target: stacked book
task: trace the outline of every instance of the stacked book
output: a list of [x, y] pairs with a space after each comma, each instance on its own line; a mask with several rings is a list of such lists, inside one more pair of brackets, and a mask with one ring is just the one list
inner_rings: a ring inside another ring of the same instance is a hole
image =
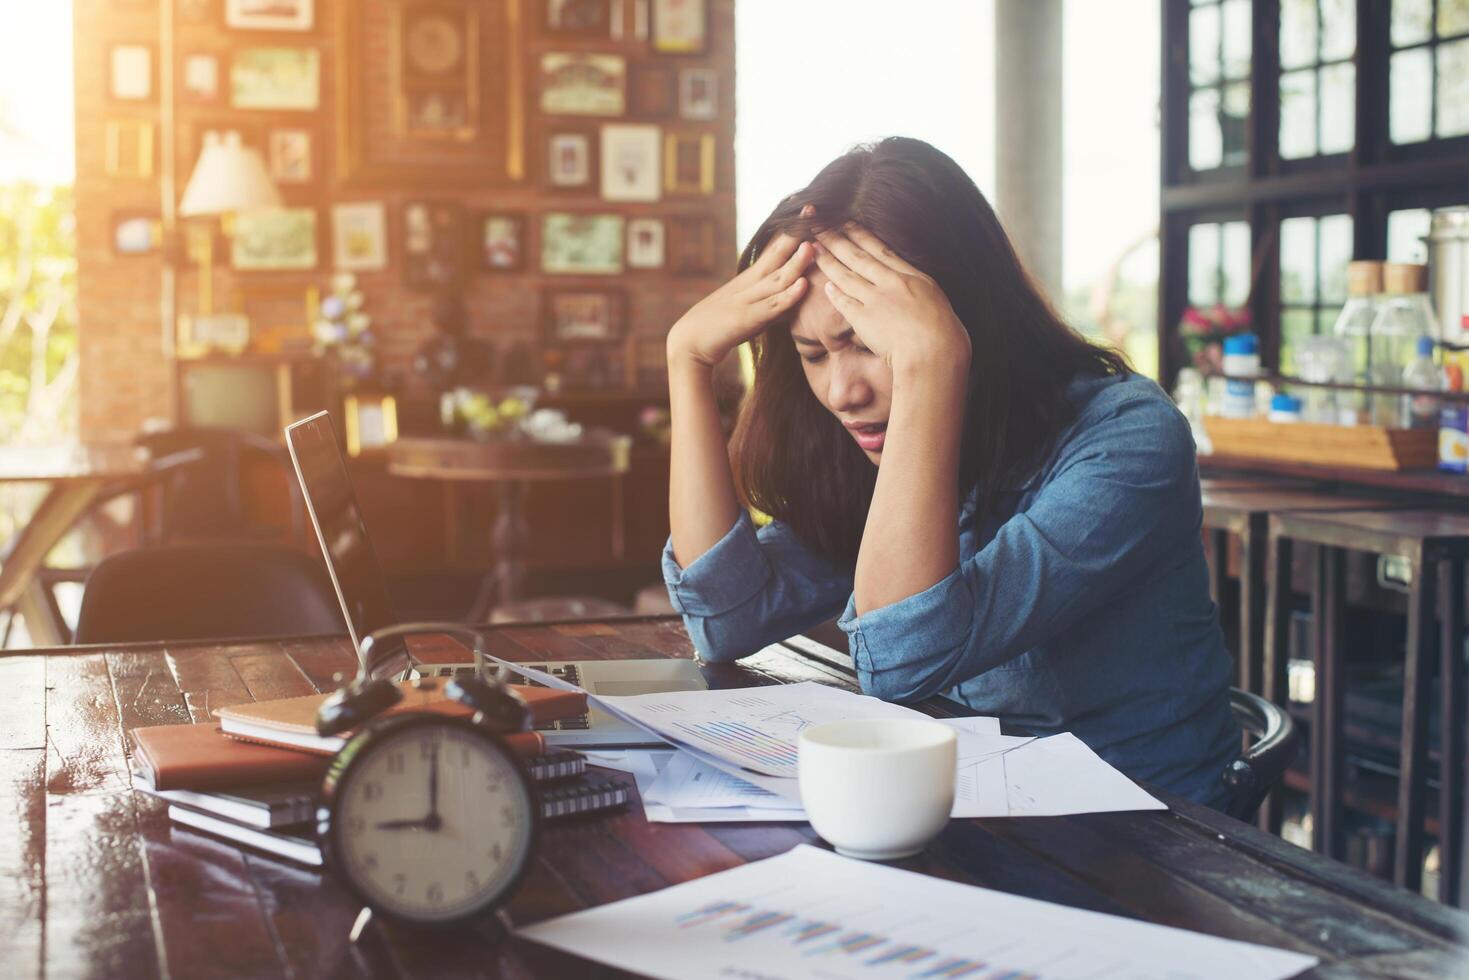
[[[352, 734], [322, 738], [315, 733], [314, 718], [325, 694], [234, 706], [214, 711], [218, 722], [135, 728], [135, 787], [167, 801], [172, 821], [308, 865], [319, 866], [323, 861], [313, 832], [318, 792], [334, 754]], [[609, 779], [587, 775], [585, 758], [573, 751], [547, 751], [539, 733], [527, 732], [506, 736], [505, 741], [521, 758], [539, 793], [543, 819], [554, 819], [619, 807], [627, 802], [628, 788]], [[584, 696], [549, 690], [516, 688], [529, 703], [536, 724], [583, 714], [586, 709]], [[394, 711], [428, 710], [449, 715], [469, 714], [467, 707], [411, 688]]]

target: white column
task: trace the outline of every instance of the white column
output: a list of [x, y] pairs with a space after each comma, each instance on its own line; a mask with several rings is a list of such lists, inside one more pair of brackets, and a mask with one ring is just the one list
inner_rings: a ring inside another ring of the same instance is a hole
[[1062, 296], [1062, 32], [1063, 0], [996, 0], [995, 61], [996, 141], [996, 210], [1029, 270], [1059, 304]]

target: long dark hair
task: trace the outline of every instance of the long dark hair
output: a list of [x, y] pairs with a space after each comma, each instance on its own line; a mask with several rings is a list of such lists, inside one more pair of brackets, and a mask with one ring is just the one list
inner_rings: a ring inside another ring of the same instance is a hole
[[[1130, 370], [1123, 355], [1090, 343], [1060, 318], [1023, 266], [985, 197], [953, 159], [921, 140], [895, 137], [855, 148], [827, 165], [807, 187], [782, 201], [760, 227], [741, 256], [739, 269], [747, 268], [775, 236], [784, 231], [804, 240], [820, 229], [857, 221], [939, 284], [971, 339], [972, 353], [958, 477], [961, 501], [978, 490], [979, 515], [989, 515], [1003, 491], [1021, 485], [1043, 461], [1074, 414], [1064, 390], [1077, 374], [1122, 374]], [[755, 383], [742, 406], [730, 448], [737, 487], [745, 503], [787, 524], [808, 547], [849, 567], [855, 564], [878, 470], [811, 391], [791, 338], [789, 317], [767, 329], [755, 342]], [[802, 207], [812, 204], [815, 217], [802, 219]]]

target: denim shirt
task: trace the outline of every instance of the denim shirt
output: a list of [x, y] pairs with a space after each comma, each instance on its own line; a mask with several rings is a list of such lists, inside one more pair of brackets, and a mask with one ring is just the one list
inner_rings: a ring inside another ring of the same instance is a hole
[[1200, 530], [1202, 514], [1195, 451], [1189, 425], [1158, 386], [1144, 377], [1079, 377], [1066, 391], [1076, 414], [1046, 461], [1026, 484], [1006, 494], [995, 517], [977, 521], [973, 497], [963, 505], [958, 527], [960, 560], [954, 572], [920, 593], [858, 616], [854, 605], [852, 572], [811, 551], [780, 521], [757, 530], [747, 514], [685, 570], [676, 563], [670, 539], [661, 561], [669, 594], [703, 660], [732, 661], [839, 615], [863, 691], [890, 701], [911, 701], [942, 692], [982, 713], [1041, 734], [1070, 730], [1117, 769], [1196, 801], [1220, 807], [1227, 800], [1219, 775], [1237, 755], [1241, 737], [1227, 701], [1232, 669], [1209, 590]]

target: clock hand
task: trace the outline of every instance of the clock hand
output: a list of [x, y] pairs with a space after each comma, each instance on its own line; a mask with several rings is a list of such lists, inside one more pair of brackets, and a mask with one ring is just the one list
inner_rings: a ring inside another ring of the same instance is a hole
[[428, 825], [428, 820], [407, 820], [401, 819], [389, 821], [380, 822], [375, 825], [377, 829], [386, 829], [393, 830], [402, 829], [423, 828]]
[[438, 768], [439, 746], [435, 743], [430, 760], [429, 789], [429, 813], [422, 823], [429, 831], [437, 831], [441, 825], [441, 819], [438, 812]]

